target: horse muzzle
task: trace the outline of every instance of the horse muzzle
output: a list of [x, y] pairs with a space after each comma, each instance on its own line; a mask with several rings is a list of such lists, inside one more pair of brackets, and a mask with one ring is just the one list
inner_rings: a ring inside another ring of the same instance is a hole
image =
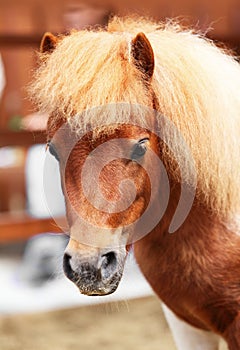
[[93, 296], [107, 295], [113, 293], [117, 288], [122, 276], [124, 263], [122, 260], [122, 254], [113, 251], [109, 251], [94, 256], [88, 255], [74, 254], [70, 255], [67, 251], [64, 255], [63, 262], [63, 269], [65, 274], [70, 280], [76, 284], [82, 294]]

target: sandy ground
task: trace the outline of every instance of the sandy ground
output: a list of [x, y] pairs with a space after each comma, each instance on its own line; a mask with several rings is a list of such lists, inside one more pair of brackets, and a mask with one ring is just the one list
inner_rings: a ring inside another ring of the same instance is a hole
[[[28, 315], [6, 316], [0, 318], [0, 350], [6, 350], [93, 350], [136, 350], [176, 350], [170, 332], [163, 316], [160, 304], [156, 297], [147, 297], [142, 299], [90, 306]], [[222, 350], [228, 349], [222, 344], [220, 348]]]

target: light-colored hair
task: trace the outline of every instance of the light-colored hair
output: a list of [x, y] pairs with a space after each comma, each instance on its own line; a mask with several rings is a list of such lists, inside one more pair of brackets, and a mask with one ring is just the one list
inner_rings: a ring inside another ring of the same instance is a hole
[[[68, 36], [59, 39], [56, 49], [50, 54], [42, 54], [41, 59], [42, 63], [36, 73], [31, 89], [31, 94], [41, 110], [50, 114], [53, 121], [57, 122], [59, 118], [65, 118], [76, 127], [84, 129], [88, 123], [99, 125], [109, 119], [112, 123], [129, 121], [129, 109], [125, 112], [122, 103], [109, 113], [85, 113], [84, 118], [80, 117], [81, 112], [95, 106], [104, 106], [110, 103], [126, 102], [130, 106], [137, 104], [152, 107], [152, 95], [144, 81], [142, 74], [135, 66], [131, 57], [130, 48], [131, 41], [137, 33], [144, 32], [152, 46], [155, 59], [155, 66], [151, 84], [157, 99], [160, 113], [172, 121], [183, 136], [191, 151], [197, 170], [197, 192], [212, 209], [226, 217], [239, 211], [240, 201], [240, 67], [235, 58], [218, 48], [211, 42], [200, 35], [184, 29], [174, 22], [164, 24], [155, 23], [139, 18], [122, 18], [114, 17], [106, 30], [100, 29], [96, 31], [74, 31]], [[174, 136], [170, 141], [175, 153], [181, 150]], [[143, 117], [139, 107], [131, 107], [139, 118]], [[187, 161], [183, 158], [184, 166], [188, 166]], [[190, 184], [192, 179], [186, 179]]]

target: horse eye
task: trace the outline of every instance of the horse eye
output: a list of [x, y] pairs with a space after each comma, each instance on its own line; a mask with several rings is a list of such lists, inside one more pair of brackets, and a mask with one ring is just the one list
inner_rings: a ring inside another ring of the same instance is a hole
[[150, 139], [146, 138], [141, 140], [134, 146], [131, 156], [132, 161], [133, 160], [137, 160], [142, 157], [143, 157], [146, 152], [147, 149], [145, 143]]
[[47, 144], [50, 154], [55, 157], [56, 160], [59, 161], [59, 158], [56, 148], [53, 143], [52, 144], [50, 140]]

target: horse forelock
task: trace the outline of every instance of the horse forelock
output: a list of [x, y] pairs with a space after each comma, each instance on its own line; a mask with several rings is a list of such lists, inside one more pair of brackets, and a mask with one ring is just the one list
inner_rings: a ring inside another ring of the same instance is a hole
[[[45, 54], [31, 87], [31, 93], [41, 109], [51, 114], [51, 120], [65, 118], [70, 126], [77, 132], [87, 130], [88, 126], [129, 122], [133, 117], [143, 121], [147, 114], [141, 111], [140, 105], [152, 107], [152, 91], [155, 94], [160, 113], [171, 120], [183, 136], [190, 149], [196, 165], [198, 181], [198, 192], [211, 208], [226, 216], [239, 210], [240, 198], [240, 173], [238, 169], [240, 158], [239, 136], [240, 132], [239, 114], [240, 106], [240, 69], [238, 63], [232, 57], [216, 47], [209, 41], [190, 31], [182, 30], [180, 26], [174, 22], [166, 25], [135, 18], [120, 19], [116, 17], [110, 23], [107, 30], [74, 32], [58, 41], [57, 48], [49, 55]], [[154, 51], [155, 67], [150, 90], [146, 85], [140, 72], [129, 58], [131, 40], [139, 31], [144, 32], [149, 40]], [[173, 137], [169, 142], [175, 153], [179, 151], [178, 139]], [[188, 163], [183, 154], [182, 161], [187, 168]]]

